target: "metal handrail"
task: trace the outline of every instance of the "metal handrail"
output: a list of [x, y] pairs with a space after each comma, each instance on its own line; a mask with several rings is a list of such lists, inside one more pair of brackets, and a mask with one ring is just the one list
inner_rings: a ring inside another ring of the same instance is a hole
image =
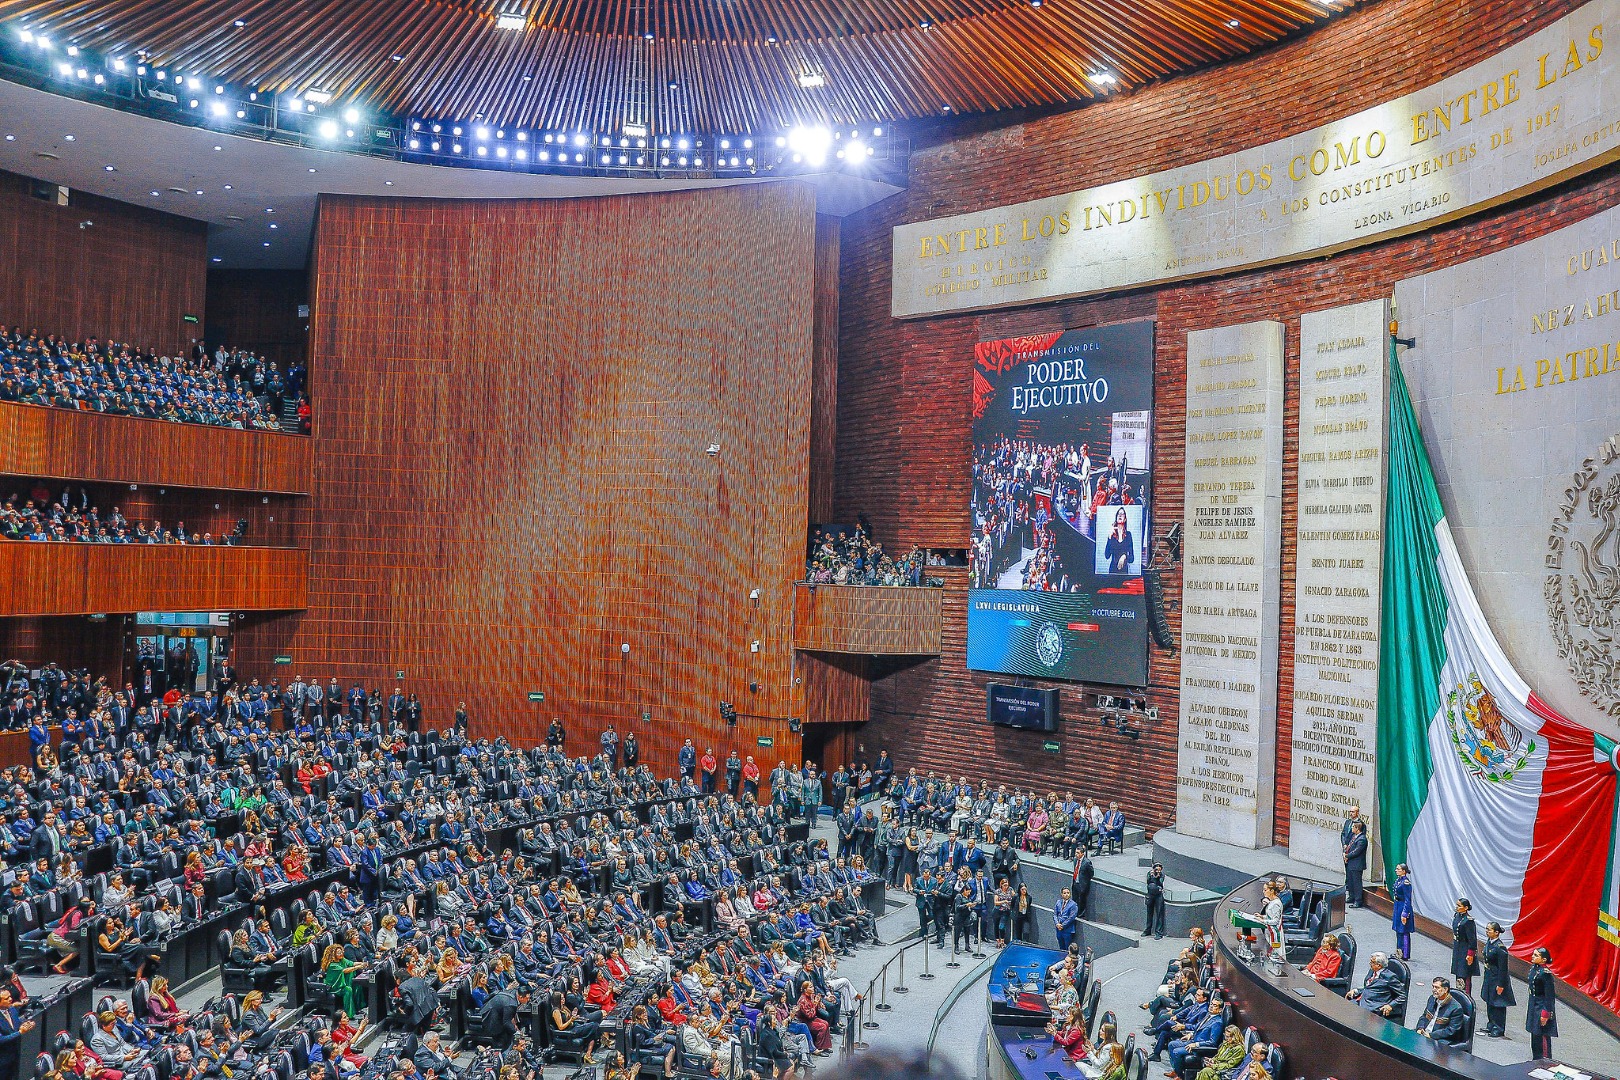
[[[889, 957], [869, 981], [864, 993], [857, 996], [857, 1005], [850, 1015], [846, 1029], [844, 1043], [845, 1056], [850, 1056], [856, 1049], [867, 1049], [867, 1043], [858, 1040], [860, 1030], [877, 1028], [879, 1024], [871, 1015], [878, 1011], [890, 1011], [887, 1001], [888, 984], [887, 977], [890, 966], [898, 960], [900, 964], [895, 992], [906, 992], [910, 989], [904, 986], [904, 958], [906, 953], [918, 944], [926, 944], [926, 937], [919, 936], [902, 945], [900, 949]], [[873, 1002], [874, 991], [881, 983], [883, 991], [881, 1003]]]

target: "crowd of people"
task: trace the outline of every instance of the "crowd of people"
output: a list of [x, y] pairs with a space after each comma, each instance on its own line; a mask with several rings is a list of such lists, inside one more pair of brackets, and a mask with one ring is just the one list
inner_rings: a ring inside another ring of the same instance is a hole
[[1105, 515], [1100, 536], [1097, 522], [1107, 507], [1127, 507], [1141, 502], [1142, 494], [1131, 482], [1126, 464], [1111, 457], [1094, 463], [1088, 443], [1042, 443], [1003, 436], [975, 446], [972, 465], [973, 538], [970, 547], [970, 580], [973, 588], [995, 588], [1002, 574], [1030, 551], [1034, 553], [1023, 562], [1017, 587], [1026, 591], [1078, 591], [1092, 568], [1065, 566], [1052, 534], [1053, 521], [1059, 515], [1080, 533], [1098, 543], [1106, 543], [1117, 515]]
[[59, 499], [27, 497], [14, 492], [0, 506], [0, 538], [19, 541], [127, 544], [159, 544], [201, 546], [232, 546], [243, 542], [247, 528], [247, 519], [239, 519], [229, 532], [188, 529], [183, 519], [170, 527], [157, 520], [130, 522], [115, 504], [105, 516], [82, 492], [77, 499], [65, 491]]
[[[445, 734], [413, 732], [403, 703], [380, 720], [350, 713], [338, 696], [247, 685], [199, 694], [109, 688], [106, 679], [31, 672], [12, 662], [3, 669], [5, 708], [28, 713], [29, 731], [44, 730], [34, 765], [0, 770], [0, 846], [13, 879], [0, 904], [13, 913], [52, 894], [63, 913], [35, 934], [36, 951], [66, 974], [88, 953], [110, 958], [144, 989], [145, 1016], [123, 1003], [96, 1022], [101, 1036], [52, 1063], [55, 1080], [108, 1080], [167, 1054], [165, 1067], [190, 1079], [255, 1069], [288, 1037], [262, 999], [288, 977], [290, 954], [313, 944], [323, 1005], [301, 1021], [310, 1061], [324, 1064], [321, 1080], [351, 1077], [366, 1064], [355, 1048], [367, 989], [388, 970], [390, 1018], [414, 1035], [404, 1072], [450, 1080], [453, 1051], [433, 1034], [463, 991], [471, 1003], [469, 1029], [522, 1072], [538, 1062], [525, 1017], [539, 1009], [551, 1042], [625, 1073], [641, 1060], [708, 1075], [792, 1073], [824, 1054], [854, 1005], [853, 987], [837, 973], [838, 956], [876, 937], [875, 917], [859, 901], [868, 874], [857, 861], [832, 855], [825, 841], [789, 840], [790, 809], [742, 788], [707, 795], [692, 772], [663, 779], [607, 754], [572, 759], [554, 744], [527, 751], [465, 736], [465, 711]], [[242, 915], [225, 964], [253, 986], [236, 1014], [217, 1002], [204, 1021], [179, 1011], [161, 978], [165, 942], [221, 911]], [[82, 867], [92, 848], [110, 847], [112, 870], [88, 879]], [[29, 1005], [14, 998], [0, 1013], [25, 1024]], [[310, 880], [336, 872], [336, 881], [303, 902]], [[288, 718], [284, 729], [272, 722], [272, 699]], [[291, 921], [275, 921], [292, 895]]]
[[847, 530], [817, 529], [812, 538], [806, 568], [806, 581], [817, 584], [884, 586], [939, 586], [943, 581], [927, 577], [928, 567], [946, 565], [944, 557], [915, 546], [904, 555], [898, 557], [887, 554], [880, 543], [871, 538], [862, 525]]
[[278, 364], [248, 351], [219, 348], [210, 354], [200, 345], [174, 356], [135, 346], [96, 339], [74, 342], [15, 326], [7, 330], [0, 326], [0, 400], [77, 410], [243, 429], [283, 430], [281, 415], [285, 401], [296, 402], [301, 430], [308, 432], [304, 366], [295, 363], [283, 374]]

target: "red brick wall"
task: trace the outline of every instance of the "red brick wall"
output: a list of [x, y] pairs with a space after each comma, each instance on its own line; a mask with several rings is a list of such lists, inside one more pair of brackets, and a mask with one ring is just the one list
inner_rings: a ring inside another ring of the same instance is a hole
[[204, 316], [206, 265], [206, 227], [204, 223], [74, 191], [66, 208], [30, 196], [34, 180], [0, 171], [0, 324], [17, 324], [73, 339], [100, 337], [176, 352], [202, 336], [202, 325], [184, 323], [183, 315]]
[[[844, 221], [842, 250], [836, 508], [840, 520], [864, 511], [885, 543], [962, 548], [968, 538], [969, 373], [974, 342], [1021, 333], [1156, 316], [1155, 522], [1162, 531], [1179, 518], [1182, 498], [1185, 349], [1188, 330], [1273, 318], [1288, 327], [1282, 632], [1276, 813], [1278, 842], [1286, 842], [1291, 725], [1294, 495], [1297, 458], [1298, 317], [1302, 312], [1391, 295], [1396, 280], [1488, 253], [1581, 219], [1620, 200], [1620, 174], [1612, 167], [1582, 181], [1453, 226], [1320, 260], [1195, 283], [1012, 311], [900, 321], [889, 318], [890, 230], [898, 224], [1039, 198], [1197, 161], [1287, 136], [1429, 84], [1486, 57], [1581, 5], [1563, 0], [1534, 7], [1498, 0], [1463, 8], [1438, 0], [1386, 0], [1350, 12], [1322, 29], [1257, 55], [1084, 109], [941, 142], [913, 153], [909, 191]], [[872, 692], [872, 721], [859, 737], [872, 752], [886, 745], [902, 768], [910, 765], [1042, 789], [1120, 798], [1131, 818], [1157, 828], [1174, 812], [1179, 662], [1153, 647], [1148, 696], [1162, 718], [1133, 743], [1102, 727], [1093, 704], [1098, 687], [1064, 684], [1062, 752], [1046, 753], [1039, 735], [989, 729], [984, 722], [984, 676], [965, 670], [965, 572], [948, 572], [942, 657], [880, 678]], [[1179, 632], [1180, 572], [1165, 578], [1171, 626]]]

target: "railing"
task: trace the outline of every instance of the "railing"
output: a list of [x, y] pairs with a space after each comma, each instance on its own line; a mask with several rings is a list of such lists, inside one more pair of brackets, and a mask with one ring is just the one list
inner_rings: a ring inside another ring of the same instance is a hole
[[[863, 1031], [878, 1029], [880, 1024], [873, 1014], [893, 1010], [886, 1000], [890, 989], [900, 995], [911, 991], [905, 984], [905, 957], [908, 951], [920, 944], [924, 946], [924, 971], [918, 974], [919, 979], [931, 980], [934, 976], [927, 971], [927, 937], [921, 936], [908, 942], [886, 960], [869, 982], [864, 993], [857, 995], [856, 1007], [847, 1018], [843, 1045], [845, 1057], [849, 1057], [857, 1050], [867, 1049], [869, 1044], [860, 1038]], [[890, 969], [898, 960], [898, 969], [894, 986], [889, 986], [888, 977]], [[880, 998], [874, 1002], [875, 993], [881, 994]]]

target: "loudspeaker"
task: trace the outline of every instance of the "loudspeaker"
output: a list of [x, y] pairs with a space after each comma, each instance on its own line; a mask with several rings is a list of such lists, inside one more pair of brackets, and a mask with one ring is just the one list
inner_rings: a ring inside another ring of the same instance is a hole
[[1143, 570], [1143, 576], [1147, 617], [1151, 635], [1156, 644], [1165, 649], [1175, 650], [1175, 639], [1167, 621], [1164, 609], [1164, 595], [1160, 570]]

